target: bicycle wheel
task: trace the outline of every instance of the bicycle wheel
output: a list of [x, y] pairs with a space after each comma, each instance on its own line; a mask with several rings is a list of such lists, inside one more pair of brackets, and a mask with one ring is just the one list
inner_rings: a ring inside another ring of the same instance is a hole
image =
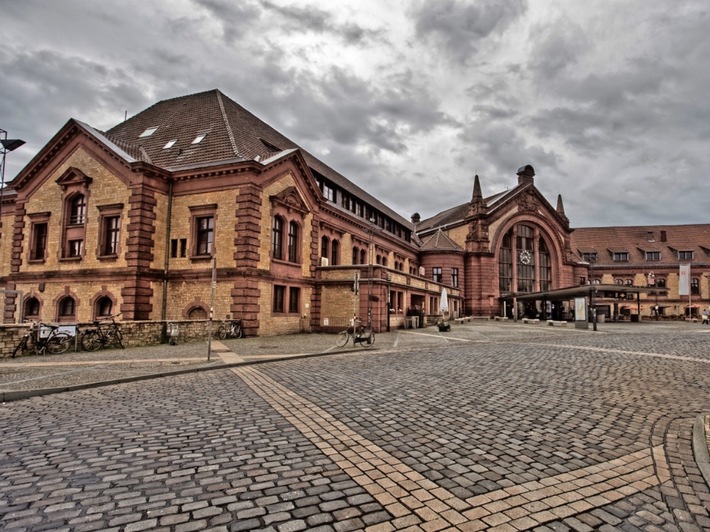
[[222, 340], [226, 339], [227, 335], [227, 330], [225, 326], [220, 325], [217, 332], [217, 337], [221, 340]]
[[125, 349], [125, 346], [124, 346], [122, 334], [120, 329], [116, 328], [115, 333], [115, 342], [116, 342], [120, 348]]
[[366, 342], [365, 341], [365, 346], [368, 347], [368, 348], [373, 346], [375, 342], [375, 333], [371, 331], [369, 336]]
[[15, 348], [10, 358], [15, 358], [18, 353], [22, 356], [26, 354], [28, 350], [28, 342], [29, 336], [26, 335], [21, 338], [19, 343]]
[[46, 345], [46, 349], [47, 353], [52, 354], [60, 354], [66, 352], [69, 348], [72, 342], [72, 338], [69, 334], [65, 333], [57, 333], [48, 339]]
[[242, 325], [240, 325], [236, 327], [235, 332], [235, 338], [242, 338], [243, 336], [243, 330], [241, 326]]
[[94, 330], [87, 330], [82, 334], [81, 341], [81, 345], [84, 350], [89, 351], [95, 351], [101, 348], [102, 344], [98, 331]]
[[339, 347], [343, 347], [348, 343], [350, 336], [350, 335], [347, 330], [344, 330], [339, 333], [336, 339], [336, 345]]

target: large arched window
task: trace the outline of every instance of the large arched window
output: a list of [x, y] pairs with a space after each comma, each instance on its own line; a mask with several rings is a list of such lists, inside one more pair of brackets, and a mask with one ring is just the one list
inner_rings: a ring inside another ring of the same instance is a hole
[[503, 236], [498, 255], [499, 289], [501, 293], [529, 293], [552, 289], [552, 260], [548, 245], [539, 229], [533, 226], [524, 224], [518, 224], [508, 230]]

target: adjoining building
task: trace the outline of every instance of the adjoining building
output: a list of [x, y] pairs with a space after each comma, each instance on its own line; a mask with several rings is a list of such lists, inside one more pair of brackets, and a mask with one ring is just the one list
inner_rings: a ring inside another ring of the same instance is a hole
[[[664, 282], [669, 292], [658, 301], [664, 315], [684, 314], [686, 298], [678, 297], [678, 264], [692, 262], [692, 307], [709, 304], [710, 225], [639, 228], [571, 229], [560, 197], [553, 208], [535, 186], [532, 166], [520, 168], [516, 187], [484, 199], [479, 176], [474, 177], [470, 201], [424, 220], [406, 219], [217, 90], [161, 101], [104, 133], [71, 118], [3, 191], [0, 280], [5, 291], [3, 314], [4, 323], [35, 319], [62, 322], [84, 322], [121, 311], [123, 320], [197, 320], [207, 318], [213, 307], [215, 320], [230, 316], [243, 319], [246, 334], [265, 335], [342, 329], [355, 314], [378, 330], [415, 325], [439, 314], [442, 293], [445, 289], [449, 316], [520, 315], [545, 312], [543, 300], [511, 303], [511, 296], [571, 287], [581, 282], [632, 283]], [[649, 314], [652, 301], [636, 311]], [[626, 314], [622, 304], [615, 316], [621, 318]], [[629, 260], [618, 260], [625, 250]]]

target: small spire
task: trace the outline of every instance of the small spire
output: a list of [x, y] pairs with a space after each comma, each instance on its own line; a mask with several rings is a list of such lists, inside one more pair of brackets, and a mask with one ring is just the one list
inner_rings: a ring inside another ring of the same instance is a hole
[[558, 194], [557, 203], [556, 209], [557, 213], [564, 216], [565, 215], [562, 197], [561, 194]]
[[473, 194], [472, 199], [472, 203], [476, 204], [483, 203], [483, 199], [479, 177], [476, 173], [474, 180]]

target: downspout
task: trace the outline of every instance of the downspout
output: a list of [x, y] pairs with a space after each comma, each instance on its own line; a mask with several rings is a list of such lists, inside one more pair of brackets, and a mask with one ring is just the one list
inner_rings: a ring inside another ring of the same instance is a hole
[[170, 177], [168, 194], [167, 217], [166, 223], [165, 246], [164, 248], [165, 252], [164, 267], [162, 296], [161, 313], [161, 320], [166, 323], [167, 315], [168, 287], [169, 261], [170, 255], [171, 220], [171, 216], [173, 199], [173, 181]]

